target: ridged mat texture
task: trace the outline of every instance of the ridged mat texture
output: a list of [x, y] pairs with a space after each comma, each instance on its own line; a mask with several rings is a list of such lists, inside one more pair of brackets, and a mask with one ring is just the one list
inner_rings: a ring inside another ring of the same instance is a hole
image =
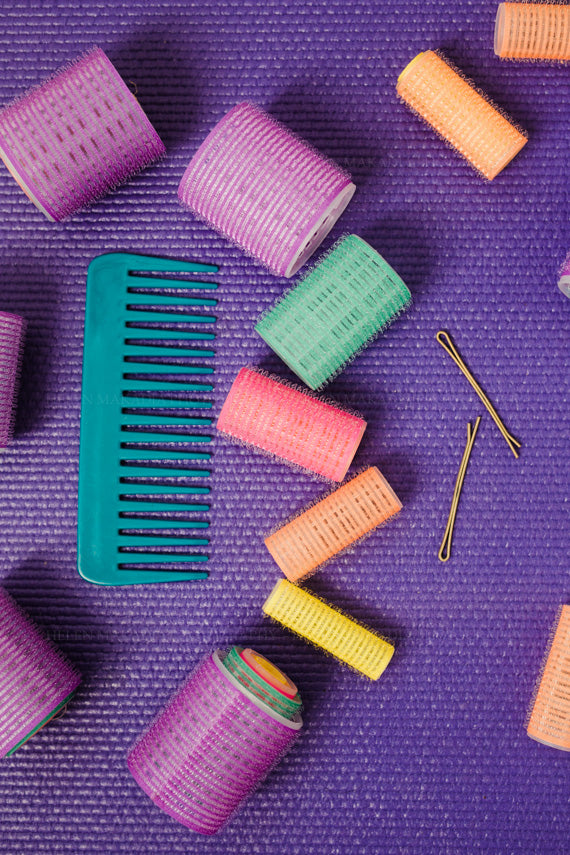
[[[529, 740], [524, 724], [557, 609], [570, 601], [568, 507], [569, 302], [556, 285], [569, 246], [567, 69], [559, 64], [502, 62], [493, 52], [496, 3], [306, 0], [262, 3], [61, 0], [56, 4], [24, 1], [3, 6], [0, 33], [0, 104], [5, 104], [96, 44], [106, 52], [166, 145], [167, 157], [64, 224], [51, 224], [37, 211], [0, 163], [0, 308], [28, 319], [14, 440], [0, 455], [0, 581], [80, 670], [84, 678], [64, 718], [48, 725], [0, 766], [0, 852], [4, 855], [313, 855], [566, 855], [570, 836], [568, 754]], [[369, 682], [262, 616], [261, 607], [280, 575], [262, 537], [325, 493], [324, 483], [237, 444], [213, 440], [210, 578], [198, 583], [106, 588], [84, 582], [76, 570], [77, 479], [86, 273], [93, 257], [114, 250], [220, 264], [212, 416], [216, 417], [241, 366], [252, 365], [297, 382], [252, 328], [288, 286], [181, 207], [176, 192], [187, 165], [218, 119], [243, 100], [257, 104], [351, 174], [357, 192], [313, 260], [348, 232], [362, 236], [398, 273], [413, 295], [413, 305], [327, 387], [326, 395], [361, 413], [369, 424], [347, 477], [376, 465], [404, 504], [400, 515], [309, 579], [305, 586], [394, 641], [396, 653], [378, 683]], [[295, 681], [304, 703], [304, 728], [296, 744], [225, 829], [206, 841], [168, 817], [141, 791], [127, 769], [126, 755], [141, 732], [209, 651], [239, 643], [260, 651]], [[396, 98], [396, 77], [415, 54], [437, 46], [530, 134], [528, 144], [492, 183], [484, 181]], [[524, 443], [517, 461], [460, 372], [434, 338], [446, 328], [507, 426]], [[458, 510], [451, 560], [443, 566], [437, 558], [468, 421], [483, 415]]]
[[553, 4], [539, 3], [502, 3], [498, 6], [495, 30], [495, 53], [502, 58], [517, 59], [534, 59], [554, 61], [570, 61], [570, 5], [559, 3]]
[[256, 331], [307, 386], [315, 391], [325, 385], [383, 329], [389, 325], [410, 303], [411, 295], [405, 284], [397, 274], [372, 247], [356, 235], [346, 235], [256, 324]]

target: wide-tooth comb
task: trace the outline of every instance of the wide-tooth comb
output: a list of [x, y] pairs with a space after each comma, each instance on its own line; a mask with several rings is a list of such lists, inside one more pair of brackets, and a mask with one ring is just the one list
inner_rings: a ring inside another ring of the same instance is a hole
[[558, 61], [570, 61], [570, 8], [568, 4], [524, 3], [502, 3], [498, 6], [495, 26], [494, 45], [495, 54], [502, 58], [523, 60], [528, 59]]
[[51, 221], [61, 221], [103, 196], [164, 155], [165, 147], [141, 107], [101, 48], [95, 48], [0, 111], [0, 155], [11, 174], [38, 209]]
[[394, 647], [387, 641], [371, 631], [351, 617], [334, 608], [316, 596], [282, 578], [276, 585], [263, 606], [264, 613], [305, 640], [310, 642], [372, 680], [377, 680], [386, 668], [394, 653]]
[[427, 122], [442, 138], [463, 155], [468, 162], [487, 179], [491, 180], [503, 170], [527, 142], [527, 137], [516, 127], [489, 101], [485, 98], [446, 60], [436, 52], [430, 50], [416, 56], [400, 74], [397, 84], [397, 93], [410, 108]]
[[294, 743], [302, 727], [302, 720], [299, 714], [282, 715], [264, 702], [237, 679], [225, 665], [223, 652], [217, 651], [207, 658], [189, 678], [137, 741], [127, 757], [128, 767], [138, 784], [157, 806], [188, 828], [205, 835], [214, 834], [223, 826], [243, 801], [256, 789], [273, 767]]
[[4, 589], [0, 588], [0, 757], [9, 756], [66, 706], [81, 681], [80, 675], [63, 654], [43, 635], [35, 624]]
[[303, 512], [265, 539], [265, 545], [280, 568], [291, 582], [298, 582], [317, 570], [321, 565], [353, 544], [401, 510], [402, 505], [386, 480], [376, 467], [370, 467]]
[[570, 752], [570, 605], [564, 605], [561, 609], [547, 654], [535, 697], [527, 727], [527, 732], [530, 737], [549, 746]]
[[0, 311], [0, 449], [8, 445], [13, 435], [14, 421], [16, 409], [18, 389], [26, 326], [26, 321], [18, 315]]
[[300, 268], [321, 243], [342, 213], [352, 197], [355, 187], [348, 174], [258, 107], [246, 102], [236, 105], [210, 132], [192, 159], [181, 181], [178, 192], [180, 200], [196, 214], [278, 275], [290, 277]]
[[241, 368], [223, 405], [217, 424], [218, 430], [231, 438], [272, 454], [304, 469], [334, 481], [341, 481], [348, 470], [366, 427], [366, 422], [360, 417], [345, 411], [261, 372], [250, 368]]
[[[80, 448], [78, 530], [78, 570], [83, 577], [98, 584], [120, 585], [206, 578], [205, 569], [190, 571], [187, 564], [208, 562], [208, 554], [196, 548], [208, 546], [208, 538], [193, 535], [191, 530], [208, 529], [209, 523], [202, 515], [209, 511], [209, 469], [200, 466], [211, 458], [211, 434], [201, 430], [212, 425], [212, 401], [201, 397], [212, 392], [214, 331], [216, 299], [199, 293], [217, 288], [216, 282], [163, 278], [169, 274], [213, 274], [218, 266], [121, 253], [101, 255], [88, 266]], [[200, 305], [209, 312], [198, 314]]]
[[411, 294], [399, 276], [375, 250], [355, 234], [340, 239], [335, 245], [297, 285], [282, 297], [279, 301], [256, 325], [256, 331], [274, 351], [311, 389], [316, 390], [328, 383], [360, 351], [383, 329], [389, 325], [411, 302]]

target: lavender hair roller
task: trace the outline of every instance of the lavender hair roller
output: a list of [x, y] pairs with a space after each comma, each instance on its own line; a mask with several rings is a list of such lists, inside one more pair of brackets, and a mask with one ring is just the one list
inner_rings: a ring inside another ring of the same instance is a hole
[[566, 257], [559, 274], [558, 286], [562, 292], [566, 297], [570, 298], [570, 251]]
[[62, 221], [103, 196], [155, 161], [165, 153], [164, 146], [139, 104], [103, 51], [96, 47], [0, 111], [0, 156], [16, 181], [35, 205], [51, 221]]
[[[292, 745], [303, 725], [298, 711], [301, 703], [294, 684], [269, 662], [254, 651], [234, 647], [228, 653], [216, 651], [202, 663], [140, 738], [128, 755], [128, 766], [136, 781], [158, 807], [187, 827], [205, 836], [216, 833]], [[295, 695], [287, 694], [288, 686], [293, 686]]]
[[319, 246], [347, 206], [356, 188], [348, 174], [258, 107], [246, 102], [237, 105], [213, 128], [192, 159], [180, 183], [178, 194], [184, 205], [276, 274], [289, 278], [301, 267]]
[[15, 602], [6, 591], [0, 588], [0, 757], [10, 756], [42, 727], [65, 708], [81, 681], [80, 675]]
[[6, 447], [12, 438], [22, 356], [26, 323], [24, 319], [17, 315], [5, 312], [0, 312], [0, 449]]

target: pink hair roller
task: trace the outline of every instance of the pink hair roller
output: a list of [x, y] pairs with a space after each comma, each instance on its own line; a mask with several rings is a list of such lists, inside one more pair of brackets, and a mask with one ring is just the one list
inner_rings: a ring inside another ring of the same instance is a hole
[[353, 459], [366, 427], [364, 419], [306, 393], [277, 379], [250, 368], [241, 368], [223, 405], [217, 424], [218, 430], [231, 437], [267, 452], [332, 481], [342, 481]]
[[225, 666], [223, 653], [216, 652], [203, 662], [133, 747], [128, 756], [128, 766], [136, 781], [158, 807], [188, 828], [205, 835], [215, 834], [294, 743], [302, 726], [302, 720], [298, 712], [289, 719], [277, 712], [249, 691]]
[[26, 321], [18, 315], [0, 311], [0, 449], [6, 447], [12, 438], [19, 380], [26, 325]]
[[155, 161], [165, 153], [164, 146], [139, 104], [103, 51], [97, 47], [0, 111], [0, 155], [11, 174], [33, 203], [51, 221], [62, 221], [103, 196]]
[[289, 278], [307, 261], [324, 239], [348, 204], [355, 190], [349, 175], [255, 105], [245, 102], [237, 105], [213, 128], [192, 159], [181, 181], [178, 192], [181, 201], [197, 215], [275, 273]]
[[65, 708], [81, 681], [81, 677], [59, 650], [43, 635], [32, 621], [20, 608], [5, 590], [0, 587], [0, 757], [10, 756], [52, 718]]

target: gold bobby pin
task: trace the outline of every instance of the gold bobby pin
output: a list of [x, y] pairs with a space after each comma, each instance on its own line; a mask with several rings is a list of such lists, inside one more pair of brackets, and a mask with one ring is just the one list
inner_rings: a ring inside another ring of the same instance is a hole
[[500, 418], [495, 409], [463, 361], [449, 334], [445, 330], [440, 330], [436, 335], [436, 339], [450, 356], [465, 376], [484, 404], [516, 458], [520, 457], [518, 450], [521, 448], [521, 442], [511, 435]]
[[458, 506], [464, 479], [472, 449], [481, 418], [482, 417], [478, 416], [473, 427], [469, 421], [467, 425], [467, 441], [457, 476], [451, 506], [445, 531], [438, 555], [440, 561], [445, 562], [450, 558], [453, 533]]

